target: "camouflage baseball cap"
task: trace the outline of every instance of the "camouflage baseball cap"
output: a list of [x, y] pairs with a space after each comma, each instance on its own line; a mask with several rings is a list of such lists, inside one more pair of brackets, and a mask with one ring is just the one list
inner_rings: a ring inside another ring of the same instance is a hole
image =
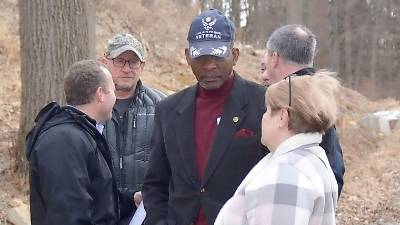
[[106, 51], [105, 50], [105, 55], [114, 58], [126, 51], [133, 51], [139, 58], [142, 62], [144, 59], [144, 49], [142, 45], [135, 37], [130, 34], [117, 34], [107, 42]]

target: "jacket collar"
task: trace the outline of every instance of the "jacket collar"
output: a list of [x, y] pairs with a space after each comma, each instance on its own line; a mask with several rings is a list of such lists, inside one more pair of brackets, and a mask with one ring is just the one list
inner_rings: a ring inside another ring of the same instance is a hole
[[47, 122], [48, 121], [53, 117], [59, 113], [60, 113], [61, 109], [61, 108], [58, 103], [54, 102], [51, 102], [43, 108], [40, 111], [37, 115], [34, 121], [35, 122], [35, 126], [30, 130], [26, 136], [25, 150], [28, 161], [30, 160], [30, 155], [37, 140], [40, 134], [45, 127]]
[[[231, 100], [240, 105], [245, 105], [248, 101], [247, 94], [244, 94], [245, 89], [241, 87], [244, 85], [244, 79], [239, 76], [235, 71], [233, 71], [234, 75], [233, 79], [234, 79], [232, 88], [231, 89], [229, 96], [226, 101], [225, 106], [226, 109], [226, 104]], [[195, 100], [199, 86], [197, 84], [192, 86], [187, 89], [185, 95], [182, 99], [176, 110], [178, 114], [181, 114], [188, 110], [188, 108], [192, 107], [193, 105], [193, 113], [194, 111]]]
[[297, 149], [302, 146], [310, 146], [314, 145], [317, 146], [322, 140], [322, 134], [316, 132], [314, 133], [303, 133], [297, 134], [287, 139], [280, 144], [275, 151], [271, 153], [269, 157], [272, 158], [276, 158], [294, 150]]
[[314, 68], [308, 67], [301, 69], [293, 73], [294, 74], [299, 76], [306, 75], [313, 75], [315, 72]]
[[[47, 105], [40, 111], [35, 119], [35, 125], [30, 132], [26, 135], [26, 155], [29, 161], [30, 154], [38, 138], [43, 131], [48, 129], [59, 124], [74, 122], [78, 123], [93, 136], [101, 134], [97, 132], [96, 125], [96, 121], [88, 116], [83, 112], [72, 106], [65, 106], [61, 107], [57, 102], [52, 102]], [[68, 116], [59, 116], [62, 112], [67, 113]]]
[[133, 108], [131, 107], [136, 103], [139, 96], [144, 92], [144, 88], [142, 83], [141, 80], [137, 80], [139, 81], [137, 82], [134, 94], [131, 98], [132, 101], [131, 102], [129, 105], [129, 108]]
[[94, 126], [96, 126], [97, 123], [96, 120], [90, 117], [86, 114], [75, 107], [70, 105], [68, 105], [63, 107], [62, 107], [65, 111], [69, 112], [74, 119], [78, 119], [79, 120], [84, 119], [88, 121], [88, 122]]
[[144, 91], [142, 82], [140, 81], [142, 80], [138, 80], [135, 90], [135, 96], [136, 96], [140, 93]]

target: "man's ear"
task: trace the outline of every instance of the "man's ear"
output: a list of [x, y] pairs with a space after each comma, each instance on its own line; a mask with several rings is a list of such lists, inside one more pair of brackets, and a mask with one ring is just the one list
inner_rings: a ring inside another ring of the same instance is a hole
[[99, 102], [103, 102], [104, 100], [104, 93], [103, 88], [99, 86], [96, 90], [95, 95], [95, 100]]
[[140, 66], [142, 70], [144, 69], [146, 62], [144, 61], [142, 61]]
[[239, 58], [240, 52], [238, 48], [232, 48], [232, 53], [231, 53], [233, 57], [233, 62], [235, 66]]
[[185, 56], [187, 64], [190, 66], [190, 62], [189, 49], [187, 48], [185, 48]]
[[279, 65], [281, 59], [278, 53], [277, 52], [273, 52], [271, 56], [272, 67], [275, 68]]
[[107, 65], [108, 62], [105, 56], [102, 56], [98, 58], [97, 61], [103, 64], [103, 65]]

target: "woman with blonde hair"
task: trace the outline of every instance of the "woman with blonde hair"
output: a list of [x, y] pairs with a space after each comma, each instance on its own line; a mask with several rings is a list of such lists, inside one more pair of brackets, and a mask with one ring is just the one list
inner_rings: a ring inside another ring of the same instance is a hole
[[330, 225], [335, 224], [335, 214], [338, 192], [337, 183], [324, 151], [319, 145], [322, 139], [322, 134], [335, 123], [337, 111], [335, 99], [335, 95], [340, 86], [339, 82], [333, 77], [333, 73], [326, 71], [319, 71], [312, 76], [289, 76], [284, 80], [270, 86], [266, 93], [266, 111], [262, 119], [262, 133], [261, 142], [271, 151], [250, 172], [239, 186], [234, 195], [222, 208], [216, 220], [215, 224], [233, 225], [238, 224], [259, 225]]

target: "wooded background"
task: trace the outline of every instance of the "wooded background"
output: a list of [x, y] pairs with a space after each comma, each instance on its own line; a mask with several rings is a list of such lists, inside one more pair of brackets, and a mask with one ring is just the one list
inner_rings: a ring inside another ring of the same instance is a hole
[[[212, 7], [224, 10], [235, 23], [240, 41], [258, 48], [265, 48], [266, 40], [273, 30], [277, 27], [288, 24], [303, 24], [310, 28], [316, 35], [318, 40], [316, 62], [316, 66], [320, 68], [328, 68], [338, 72], [347, 87], [351, 87], [372, 99], [388, 97], [400, 97], [400, 80], [397, 73], [399, 69], [400, 49], [400, 0], [394, 0], [198, 0], [192, 2], [198, 4], [202, 9]], [[175, 0], [178, 5], [189, 4], [184, 0]], [[248, 21], [243, 27], [243, 20]]]
[[362, 124], [365, 114], [383, 110], [399, 109], [400, 104], [389, 97], [399, 98], [398, 55], [400, 31], [399, 24], [400, 0], [252, 0], [240, 1], [142, 0], [0, 0], [0, 104], [0, 204], [0, 223], [4, 222], [10, 200], [16, 197], [27, 201], [28, 187], [20, 175], [26, 175], [26, 159], [24, 155], [24, 137], [33, 125], [37, 112], [50, 101], [64, 101], [62, 82], [67, 67], [75, 61], [87, 58], [97, 58], [103, 54], [107, 40], [117, 33], [124, 32], [132, 33], [142, 41], [146, 50], [146, 65], [142, 75], [143, 82], [168, 94], [178, 91], [196, 82], [190, 68], [185, 62], [184, 49], [187, 45], [186, 37], [191, 20], [203, 9], [210, 7], [222, 8], [236, 22], [240, 52], [239, 60], [235, 68], [242, 76], [253, 81], [257, 80], [260, 59], [264, 53], [266, 40], [275, 28], [290, 23], [305, 24], [316, 33], [318, 40], [317, 68], [326, 67], [339, 72], [345, 86], [351, 87], [375, 101], [370, 101], [355, 91], [344, 88], [338, 99], [340, 112], [337, 128], [342, 146], [346, 165], [345, 186], [338, 205], [337, 224], [367, 225], [396, 224], [400, 221], [399, 195], [400, 191], [399, 152], [400, 132], [387, 136], [367, 130]]
[[[345, 86], [355, 89], [371, 99], [391, 97], [400, 98], [400, 80], [397, 75], [400, 52], [399, 0], [136, 0], [132, 1], [114, 0], [58, 0], [19, 0], [21, 59], [21, 109], [18, 139], [15, 148], [15, 156], [18, 171], [26, 171], [23, 154], [24, 138], [32, 126], [36, 115], [40, 108], [50, 101], [63, 101], [62, 83], [66, 69], [73, 62], [88, 58], [95, 58], [96, 47], [105, 45], [105, 40], [94, 40], [100, 36], [97, 28], [107, 30], [105, 33], [129, 32], [140, 38], [146, 46], [150, 68], [145, 71], [152, 71], [156, 88], [158, 83], [168, 84], [167, 90], [173, 86], [173, 82], [177, 83], [175, 91], [184, 88], [175, 80], [188, 80], [187, 71], [179, 72], [180, 68], [185, 66], [183, 52], [186, 42], [187, 29], [192, 18], [204, 9], [215, 8], [222, 10], [234, 21], [237, 31], [237, 45], [255, 52], [265, 49], [266, 41], [273, 30], [280, 26], [288, 24], [304, 24], [316, 34], [318, 42], [315, 69], [325, 68], [338, 72]], [[261, 54], [253, 54], [256, 58], [246, 59], [249, 66], [258, 63]]]

